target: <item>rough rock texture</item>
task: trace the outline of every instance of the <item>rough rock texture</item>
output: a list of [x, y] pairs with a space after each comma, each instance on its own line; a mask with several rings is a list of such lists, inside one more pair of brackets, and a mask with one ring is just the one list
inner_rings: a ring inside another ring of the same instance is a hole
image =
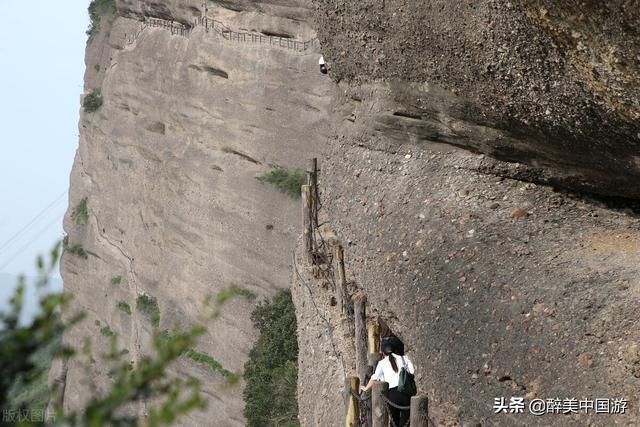
[[[199, 26], [186, 38], [160, 28], [146, 28], [132, 45], [125, 43], [125, 36], [139, 31], [141, 14], [190, 23], [200, 14], [200, 1], [118, 1], [119, 16], [110, 24], [104, 19], [100, 32], [87, 46], [86, 92], [101, 87], [104, 104], [96, 113], [81, 113], [80, 143], [71, 177], [70, 212], [86, 196], [90, 213], [88, 225], [77, 225], [68, 214], [65, 223], [70, 245], [79, 244], [89, 253], [86, 260], [66, 251], [61, 262], [66, 291], [75, 295], [75, 307], [87, 311], [88, 319], [65, 336], [67, 341], [81, 348], [84, 337], [92, 338], [94, 363], [87, 374], [77, 360], [51, 374], [57, 378], [66, 374], [65, 407], [76, 409], [87, 396], [86, 390], [93, 385], [102, 390], [108, 383], [107, 368], [98, 355], [106, 350], [110, 339], [99, 332], [105, 326], [118, 333], [133, 362], [150, 349], [151, 323], [135, 308], [137, 296], [145, 293], [158, 299], [161, 329], [198, 322], [206, 298], [234, 284], [249, 289], [261, 299], [290, 284], [291, 254], [297, 235], [298, 203], [273, 187], [255, 179], [273, 165], [304, 167], [304, 159], [321, 151], [327, 138], [328, 106], [334, 85], [317, 71], [317, 55], [227, 41], [213, 33], [206, 34]], [[244, 2], [209, 2], [209, 14], [233, 29], [246, 28], [309, 39], [314, 31], [300, 19], [308, 10], [304, 1]], [[241, 298], [231, 299], [196, 349], [210, 355], [231, 371], [241, 372], [255, 335], [249, 316], [253, 305]], [[210, 403], [207, 410], [185, 418], [186, 425], [210, 425], [214, 415], [218, 426], [243, 426], [241, 388], [219, 391], [223, 378], [205, 365], [183, 358], [177, 367], [178, 374], [200, 377]], [[121, 300], [133, 307], [130, 316], [115, 307]], [[121, 283], [111, 284], [111, 280], [121, 276]]]
[[[437, 425], [589, 425], [638, 425], [640, 414], [636, 403], [640, 384], [637, 305], [639, 295], [640, 222], [631, 209], [616, 210], [599, 201], [556, 192], [552, 188], [507, 178], [528, 174], [528, 167], [500, 162], [441, 144], [398, 143], [393, 128], [379, 129], [386, 103], [353, 100], [363, 98], [346, 89], [333, 119], [336, 133], [322, 166], [324, 219], [345, 247], [348, 277], [368, 295], [370, 319], [380, 315], [403, 340], [418, 369], [417, 381], [421, 392], [429, 394], [431, 415]], [[552, 398], [625, 398], [631, 403], [625, 415], [542, 416], [493, 414], [494, 397]], [[341, 400], [343, 377], [324, 377], [331, 360], [316, 356], [317, 365], [309, 364], [301, 375], [307, 383], [300, 400], [311, 400], [313, 378], [322, 378], [321, 392], [329, 392], [328, 403]], [[320, 325], [307, 333], [301, 328], [301, 342], [311, 340], [315, 349], [331, 348], [331, 337], [319, 334]], [[306, 425], [323, 425], [323, 420], [334, 420], [336, 409], [330, 405], [314, 415], [300, 414]], [[341, 325], [341, 316], [334, 306], [323, 313], [335, 327], [332, 337], [342, 337], [351, 332]], [[341, 338], [346, 375], [354, 375], [352, 355]], [[333, 290], [315, 284], [315, 301], [324, 301], [334, 296]]]
[[[398, 106], [388, 114], [396, 114], [395, 123], [408, 123], [421, 128], [418, 135], [422, 140], [445, 142], [489, 154], [502, 160], [521, 162], [550, 170], [555, 182], [562, 185], [612, 196], [640, 197], [640, 84], [640, 35], [638, 31], [640, 4], [637, 0], [591, 1], [586, 2], [517, 0], [509, 2], [494, 0], [473, 1], [347, 0], [315, 0], [319, 36], [334, 79], [347, 81], [353, 87], [361, 83], [396, 81], [389, 89]], [[471, 136], [478, 127], [483, 130], [480, 140]]]

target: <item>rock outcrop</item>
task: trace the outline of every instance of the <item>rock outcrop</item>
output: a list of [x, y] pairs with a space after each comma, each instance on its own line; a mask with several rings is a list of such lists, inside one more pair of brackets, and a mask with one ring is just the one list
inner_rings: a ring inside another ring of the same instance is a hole
[[[80, 348], [85, 337], [91, 338], [94, 363], [88, 376], [78, 360], [58, 371], [66, 374], [65, 407], [78, 408], [92, 385], [100, 390], [108, 384], [107, 368], [98, 356], [108, 348], [110, 340], [99, 331], [106, 327], [118, 334], [133, 363], [150, 349], [151, 322], [135, 308], [137, 296], [145, 294], [158, 300], [161, 329], [170, 329], [176, 322], [184, 326], [198, 322], [207, 298], [232, 285], [242, 286], [262, 298], [290, 285], [291, 255], [297, 236], [298, 203], [274, 187], [255, 179], [274, 165], [290, 168], [304, 167], [306, 157], [319, 153], [327, 139], [328, 111], [333, 85], [317, 71], [318, 56], [311, 50], [299, 52], [261, 44], [230, 41], [197, 25], [186, 37], [162, 28], [148, 27], [141, 31], [143, 18], [152, 17], [190, 25], [201, 16], [201, 1], [118, 1], [118, 16], [110, 22], [103, 20], [100, 32], [88, 42], [86, 61], [86, 93], [100, 87], [105, 104], [95, 113], [81, 112], [80, 143], [71, 177], [70, 213], [82, 198], [87, 198], [90, 216], [87, 225], [75, 224], [69, 214], [64, 222], [70, 245], [80, 244], [89, 256], [86, 260], [66, 251], [61, 267], [66, 290], [75, 296], [74, 306], [87, 312], [89, 318], [66, 335], [66, 341]], [[306, 2], [238, 2], [209, 2], [208, 15], [234, 30], [290, 35], [292, 39], [307, 40], [314, 37], [314, 30], [301, 19], [309, 12]], [[256, 335], [249, 317], [253, 305], [243, 299], [235, 299], [224, 305], [221, 317], [213, 323], [196, 348], [216, 359], [225, 369], [240, 373]], [[207, 366], [185, 358], [177, 366], [178, 373], [203, 379], [203, 392], [210, 402], [207, 411], [191, 414], [184, 422], [189, 425], [209, 425], [214, 415], [218, 426], [243, 426], [241, 387], [220, 392], [224, 378]], [[119, 301], [130, 305], [130, 315], [117, 308]]]
[[[639, 197], [639, 35], [634, 25], [639, 9], [637, 2], [494, 1], [471, 2], [386, 0], [382, 1], [314, 1], [319, 35], [331, 75], [341, 88], [332, 119], [334, 134], [322, 164], [323, 234], [328, 243], [339, 241], [345, 248], [350, 286], [367, 295], [369, 322], [381, 317], [404, 342], [417, 367], [418, 388], [429, 396], [431, 416], [437, 425], [638, 425], [640, 414], [633, 404], [638, 398], [640, 356], [637, 312], [639, 291], [640, 225], [636, 203], [588, 195]], [[301, 346], [309, 349], [300, 359], [300, 416], [304, 425], [337, 425], [344, 420], [343, 391], [345, 376], [355, 375], [352, 319], [331, 302], [336, 293], [330, 284], [301, 262], [294, 283]], [[535, 399], [627, 399], [625, 414], [604, 415], [593, 412], [567, 415], [496, 414], [493, 407], [495, 397]], [[312, 400], [319, 393], [329, 405], [321, 406]]]
[[539, 1], [520, 0], [508, 2], [492, 0], [473, 2], [387, 0], [383, 1], [316, 0], [315, 5], [320, 39], [334, 78], [352, 87], [365, 83], [377, 83], [391, 103], [384, 118], [385, 127], [391, 127], [406, 139], [443, 142], [490, 155], [502, 160], [524, 163], [537, 168], [541, 181], [609, 196], [640, 197], [640, 70], [640, 37], [637, 26], [640, 4], [637, 0], [605, 2]]

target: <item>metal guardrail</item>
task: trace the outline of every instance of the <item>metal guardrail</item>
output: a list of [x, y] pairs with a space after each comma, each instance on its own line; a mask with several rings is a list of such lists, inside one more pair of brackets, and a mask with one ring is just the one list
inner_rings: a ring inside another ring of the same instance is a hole
[[227, 40], [247, 43], [260, 44], [264, 44], [269, 46], [292, 50], [298, 52], [303, 52], [316, 47], [319, 43], [318, 39], [314, 38], [306, 41], [297, 40], [285, 37], [266, 35], [261, 33], [249, 32], [241, 32], [232, 30], [221, 22], [204, 16], [195, 20], [192, 26], [187, 25], [173, 21], [165, 20], [157, 18], [146, 17], [139, 30], [132, 34], [125, 34], [125, 43], [128, 45], [133, 43], [139, 38], [141, 34], [147, 27], [160, 28], [170, 31], [172, 35], [179, 35], [185, 37], [189, 37], [193, 29], [199, 26], [204, 27], [206, 33], [213, 32], [218, 34]]

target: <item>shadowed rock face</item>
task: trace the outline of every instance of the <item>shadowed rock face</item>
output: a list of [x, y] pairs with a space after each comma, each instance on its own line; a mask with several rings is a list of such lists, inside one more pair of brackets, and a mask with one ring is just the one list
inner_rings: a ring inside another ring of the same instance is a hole
[[[101, 389], [108, 385], [108, 367], [98, 356], [108, 349], [110, 338], [101, 336], [100, 328], [106, 326], [121, 336], [121, 344], [134, 362], [151, 349], [152, 326], [144, 315], [135, 309], [136, 298], [144, 293], [158, 299], [161, 329], [171, 329], [176, 322], [184, 326], [198, 322], [207, 298], [234, 284], [250, 290], [261, 299], [290, 284], [291, 251], [298, 234], [298, 202], [255, 178], [275, 165], [291, 168], [304, 168], [306, 158], [318, 154], [327, 138], [328, 108], [334, 85], [317, 71], [317, 54], [228, 41], [197, 26], [187, 38], [160, 28], [145, 28], [133, 44], [125, 43], [126, 36], [138, 32], [143, 14], [188, 23], [199, 15], [200, 1], [118, 1], [119, 16], [110, 24], [104, 21], [100, 32], [86, 47], [86, 91], [101, 87], [104, 103], [96, 113], [81, 113], [79, 146], [71, 178], [70, 211], [86, 196], [91, 217], [87, 225], [77, 225], [67, 216], [65, 226], [71, 244], [81, 244], [89, 255], [86, 260], [65, 252], [62, 263], [65, 290], [75, 295], [74, 307], [88, 312], [88, 319], [65, 336], [66, 341], [81, 348], [84, 337], [91, 337], [95, 362], [88, 375], [76, 361], [53, 375], [66, 373], [65, 407], [78, 408], [87, 397], [90, 383]], [[209, 3], [209, 16], [238, 31], [244, 28], [287, 33], [298, 39], [312, 38], [314, 31], [301, 19], [307, 10], [303, 2], [241, 2]], [[229, 301], [196, 348], [214, 358], [230, 371], [241, 372], [256, 335], [249, 317], [254, 305], [241, 297]], [[184, 424], [227, 426], [244, 426], [242, 388], [220, 391], [224, 378], [204, 365], [182, 358], [176, 368], [177, 375], [200, 377], [210, 405], [206, 411], [189, 415]], [[128, 303], [133, 312], [130, 316], [116, 308], [120, 301]]]
[[[547, 169], [559, 185], [613, 196], [640, 197], [640, 84], [640, 41], [637, 24], [640, 5], [637, 1], [589, 2], [549, 1], [491, 1], [470, 2], [389, 0], [383, 1], [338, 1], [318, 0], [313, 3], [321, 41], [334, 79], [347, 81], [352, 88], [362, 83], [379, 83], [397, 105], [387, 114], [402, 113], [387, 119], [386, 125], [404, 129], [406, 121], [414, 120], [406, 134], [424, 140], [444, 142], [483, 152], [502, 160], [525, 163]], [[470, 137], [478, 126], [491, 131], [481, 143]]]

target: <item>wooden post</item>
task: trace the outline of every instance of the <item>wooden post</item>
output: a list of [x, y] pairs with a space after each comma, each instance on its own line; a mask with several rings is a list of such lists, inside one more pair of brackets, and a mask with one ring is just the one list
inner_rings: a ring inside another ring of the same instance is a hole
[[313, 158], [308, 160], [307, 173], [307, 182], [312, 188], [312, 193], [314, 210], [313, 215], [314, 225], [317, 229], [319, 223], [318, 220], [318, 208], [319, 204], [318, 183], [318, 163], [317, 158]]
[[342, 245], [337, 245], [335, 251], [336, 258], [338, 265], [338, 288], [336, 293], [338, 301], [338, 305], [340, 308], [342, 314], [345, 310], [345, 306], [347, 302], [348, 295], [347, 290], [347, 285], [345, 268], [344, 259], [344, 251]]
[[388, 397], [388, 383], [384, 382], [374, 381], [371, 394], [372, 408], [372, 427], [387, 427], [389, 418], [387, 411], [386, 404], [383, 399], [382, 396]]
[[305, 250], [305, 254], [307, 258], [307, 263], [312, 264], [313, 240], [312, 215], [312, 204], [311, 189], [309, 185], [302, 185], [302, 204], [303, 226], [303, 238]]
[[378, 363], [382, 358], [382, 357], [381, 353], [369, 353], [367, 356], [368, 373], [372, 375], [373, 374]]
[[427, 396], [414, 396], [411, 398], [410, 409], [410, 427], [429, 427], [428, 408], [428, 400]]
[[367, 328], [368, 332], [368, 337], [369, 353], [380, 353], [380, 340], [379, 323], [370, 323]]
[[356, 399], [351, 393], [359, 394], [360, 380], [356, 377], [352, 376], [345, 379], [345, 392], [349, 394], [347, 394], [347, 403], [346, 418], [345, 427], [359, 427], [360, 412], [360, 408], [359, 403]]
[[366, 297], [362, 292], [354, 298], [355, 335], [355, 345], [356, 353], [355, 357], [356, 361], [356, 372], [361, 381], [364, 385], [365, 378], [368, 371], [367, 346], [366, 306]]

